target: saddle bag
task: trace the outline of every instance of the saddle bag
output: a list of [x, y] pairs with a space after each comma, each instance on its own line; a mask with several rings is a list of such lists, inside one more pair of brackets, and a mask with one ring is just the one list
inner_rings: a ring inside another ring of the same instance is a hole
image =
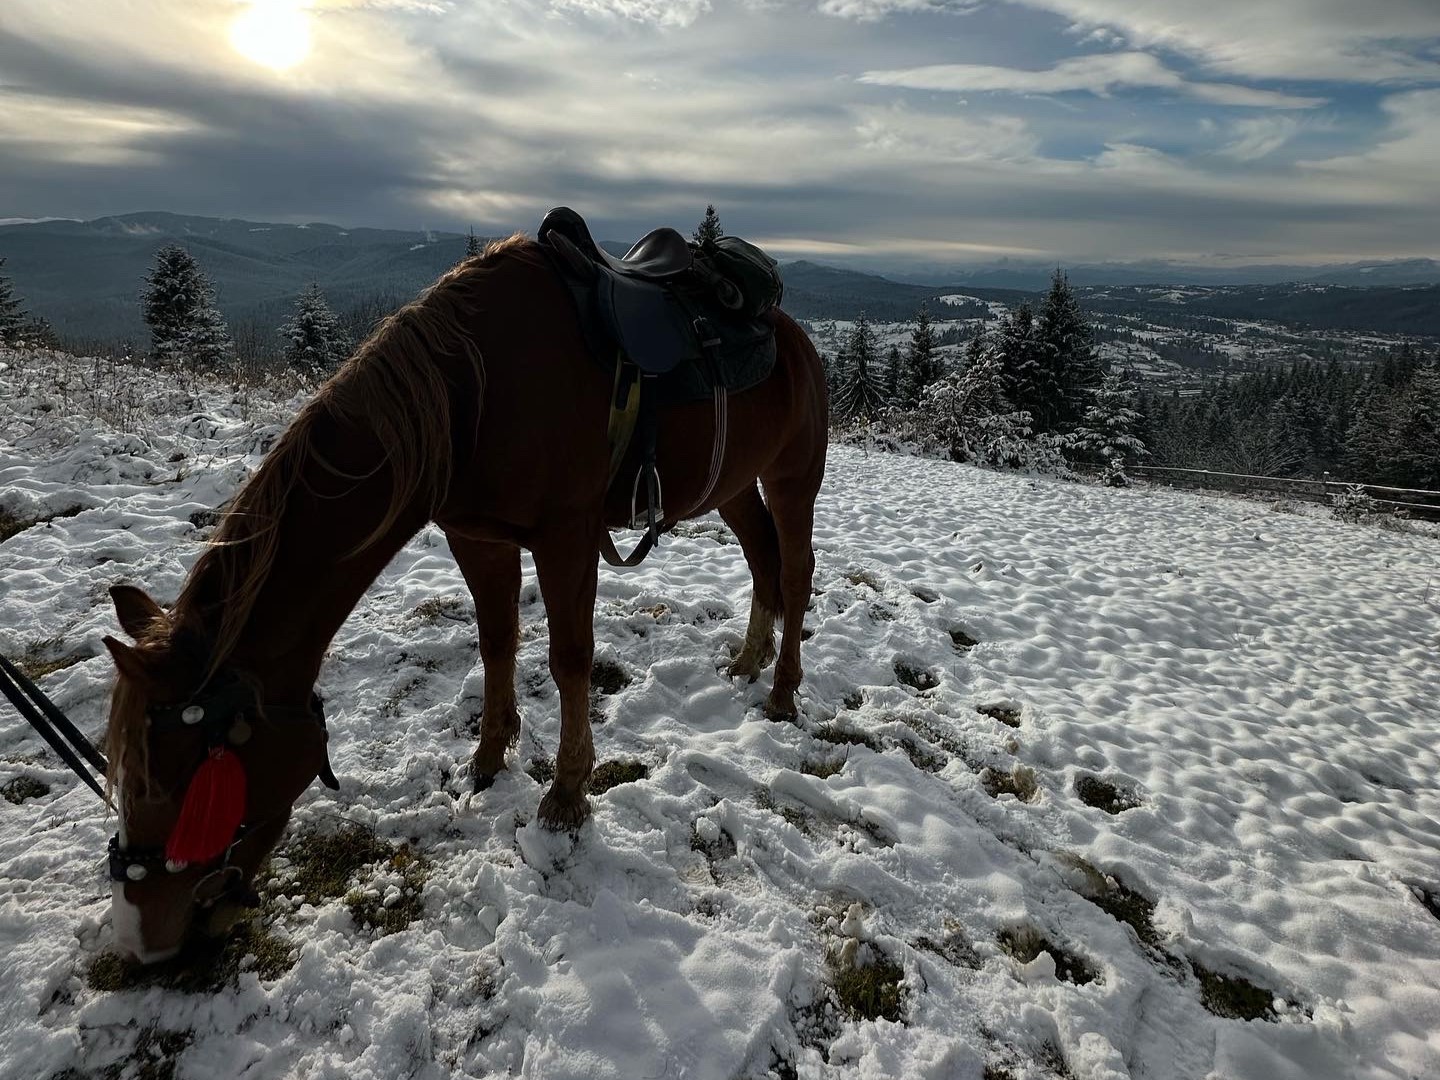
[[729, 304], [740, 318], [753, 319], [779, 305], [783, 297], [783, 285], [776, 261], [758, 247], [738, 237], [723, 236], [715, 240], [707, 240], [696, 247], [695, 268], [700, 275], [718, 277], [738, 291], [738, 301]]

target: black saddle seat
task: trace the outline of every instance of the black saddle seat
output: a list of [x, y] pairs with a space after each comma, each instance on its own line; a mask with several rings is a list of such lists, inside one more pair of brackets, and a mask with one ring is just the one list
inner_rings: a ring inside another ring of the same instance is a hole
[[588, 260], [614, 273], [643, 280], [661, 281], [687, 273], [693, 267], [693, 254], [690, 245], [678, 231], [665, 227], [655, 229], [636, 242], [623, 257], [617, 258], [609, 254], [595, 242], [585, 221], [578, 213], [566, 206], [549, 211], [540, 225], [538, 236], [542, 242], [548, 242], [552, 234], [557, 232], [571, 241]]

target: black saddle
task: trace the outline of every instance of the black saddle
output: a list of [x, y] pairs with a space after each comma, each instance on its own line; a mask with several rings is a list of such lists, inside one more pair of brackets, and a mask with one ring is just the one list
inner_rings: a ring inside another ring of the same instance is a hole
[[598, 361], [608, 369], [614, 364], [617, 348], [646, 375], [662, 376], [658, 388], [662, 404], [708, 398], [717, 386], [732, 392], [748, 388], [768, 376], [775, 360], [773, 325], [769, 320], [736, 316], [740, 292], [731, 282], [709, 273], [695, 260], [695, 249], [675, 229], [659, 228], [642, 237], [622, 258], [613, 257], [596, 244], [582, 216], [565, 206], [550, 211], [541, 223], [537, 238], [571, 288], [586, 339]]
[[538, 237], [543, 244], [551, 233], [557, 233], [572, 244], [588, 260], [616, 274], [647, 281], [662, 281], [690, 271], [693, 264], [693, 253], [689, 244], [679, 232], [668, 227], [656, 228], [636, 242], [623, 257], [617, 258], [609, 254], [595, 242], [583, 218], [567, 206], [550, 210], [542, 221]]

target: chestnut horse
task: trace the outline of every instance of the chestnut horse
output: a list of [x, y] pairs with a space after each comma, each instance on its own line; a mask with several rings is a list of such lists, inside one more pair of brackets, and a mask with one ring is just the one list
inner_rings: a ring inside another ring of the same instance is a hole
[[[566, 288], [535, 242], [517, 234], [451, 270], [415, 301], [391, 316], [301, 411], [233, 502], [168, 613], [136, 587], [112, 589], [118, 620], [135, 645], [106, 638], [118, 670], [106, 745], [120, 828], [112, 858], [114, 926], [119, 947], [147, 963], [176, 953], [200, 909], [242, 891], [284, 830], [295, 801], [317, 775], [328, 776], [324, 731], [310, 701], [323, 655], [348, 613], [403, 544], [430, 520], [440, 525], [473, 597], [485, 678], [481, 737], [471, 765], [476, 790], [489, 786], [519, 733], [515, 685], [522, 547], [532, 552], [548, 618], [550, 669], [560, 694], [561, 735], [554, 781], [539, 805], [539, 820], [553, 829], [575, 829], [590, 813], [585, 789], [595, 760], [588, 715], [598, 554], [602, 530], [628, 519], [628, 484], [609, 494], [607, 420], [612, 379], [588, 353]], [[776, 656], [772, 628], [781, 618], [783, 633], [766, 715], [793, 716], [801, 671], [801, 631], [813, 576], [812, 522], [826, 456], [827, 404], [820, 359], [802, 329], [776, 310], [777, 366], [764, 382], [731, 398], [729, 433], [720, 479], [692, 516], [717, 509], [741, 543], [754, 583], [747, 634], [729, 674], [754, 679]], [[207, 748], [196, 721], [203, 707], [225, 729], [247, 776], [243, 822], [220, 857], [196, 864], [163, 861], [162, 851]], [[710, 401], [663, 411], [657, 448], [669, 507], [690, 506], [706, 489], [715, 425]], [[620, 475], [632, 477], [639, 463], [634, 451]]]

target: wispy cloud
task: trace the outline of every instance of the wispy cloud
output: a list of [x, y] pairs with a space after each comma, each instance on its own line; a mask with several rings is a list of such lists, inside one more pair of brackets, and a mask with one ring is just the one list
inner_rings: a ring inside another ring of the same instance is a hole
[[1233, 139], [1218, 151], [1222, 155], [1240, 161], [1254, 161], [1269, 155], [1293, 139], [1300, 129], [1299, 121], [1287, 116], [1271, 116], [1237, 120], [1229, 127]]
[[1132, 51], [1094, 54], [1067, 59], [1048, 68], [1035, 70], [975, 64], [939, 64], [910, 69], [866, 71], [860, 81], [875, 85], [958, 92], [977, 91], [1047, 94], [1083, 92], [1104, 96], [1121, 89], [1161, 89], [1175, 91], [1203, 101], [1224, 105], [1286, 109], [1307, 109], [1325, 104], [1325, 99], [1238, 85], [1187, 80], [1148, 53]]

